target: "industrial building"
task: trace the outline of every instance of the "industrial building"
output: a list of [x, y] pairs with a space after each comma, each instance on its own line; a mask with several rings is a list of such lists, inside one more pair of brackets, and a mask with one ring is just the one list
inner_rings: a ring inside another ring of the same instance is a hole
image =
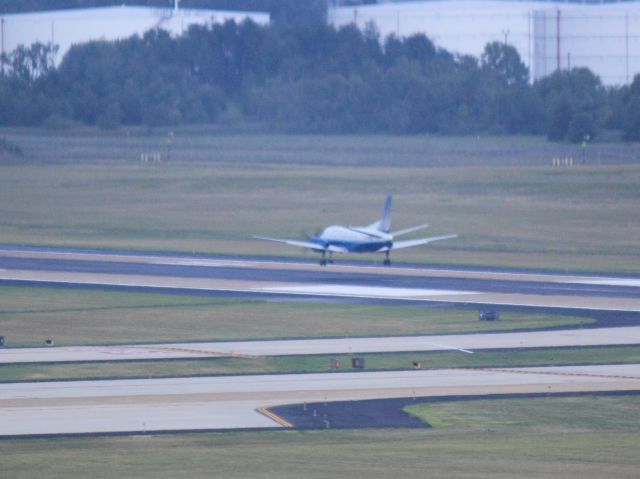
[[[487, 43], [495, 41], [504, 42], [515, 47], [529, 70], [533, 81], [560, 69], [587, 67], [600, 77], [605, 85], [628, 84], [640, 70], [640, 1], [587, 4], [547, 1], [487, 0], [432, 0], [434, 1], [384, 2], [370, 5], [338, 6], [329, 9], [329, 22], [336, 27], [355, 23], [360, 29], [373, 22], [383, 39], [392, 34], [402, 37], [417, 33], [425, 33], [437, 46], [455, 53], [479, 57]], [[143, 33], [154, 28], [161, 28], [177, 36], [194, 24], [220, 23], [229, 20], [241, 21], [248, 18], [259, 24], [269, 24], [269, 13], [232, 11], [181, 9], [176, 1], [176, 8], [152, 8], [123, 6], [4, 15], [0, 19], [1, 52], [8, 53], [21, 44], [29, 45], [34, 42], [51, 43], [60, 46], [55, 63], [59, 63], [72, 44], [101, 39], [116, 40]]]
[[269, 24], [269, 13], [260, 12], [228, 11], [178, 8], [178, 1], [175, 8], [155, 8], [122, 6], [63, 10], [3, 15], [0, 19], [0, 28], [1, 52], [6, 53], [12, 52], [19, 44], [28, 45], [37, 42], [54, 44], [60, 46], [55, 60], [58, 64], [73, 44], [87, 42], [93, 40], [115, 40], [127, 38], [136, 34], [141, 35], [154, 28], [161, 28], [176, 36], [183, 33], [192, 25], [201, 25], [215, 23], [222, 23], [228, 20], [240, 22], [248, 18], [259, 24]]
[[532, 81], [550, 74], [556, 70], [577, 67], [587, 67], [600, 77], [605, 85], [617, 85], [629, 83], [640, 70], [640, 1], [591, 4], [540, 1], [458, 0], [437, 0], [433, 1], [391, 2], [369, 5], [336, 7], [329, 11], [329, 22], [337, 27], [352, 23], [363, 29], [370, 22], [375, 24], [382, 38], [392, 34], [401, 37], [424, 32], [437, 46], [455, 53], [479, 57], [487, 43], [495, 41], [504, 42], [515, 47], [529, 69]]

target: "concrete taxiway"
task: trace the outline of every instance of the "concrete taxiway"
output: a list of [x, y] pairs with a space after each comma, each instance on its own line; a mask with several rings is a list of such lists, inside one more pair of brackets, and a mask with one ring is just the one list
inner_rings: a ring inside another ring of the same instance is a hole
[[380, 353], [437, 351], [444, 350], [461, 350], [467, 352], [471, 350], [527, 348], [600, 346], [611, 345], [640, 345], [640, 326], [632, 327], [554, 330], [533, 332], [505, 332], [485, 334], [454, 334], [450, 335], [312, 339], [284, 340], [204, 342], [120, 345], [52, 347], [32, 348], [12, 348], [0, 349], [0, 364], [90, 361], [118, 361], [184, 359], [222, 357], [238, 357]]
[[634, 391], [640, 389], [640, 364], [625, 365], [484, 369], [467, 369], [346, 373], [259, 375], [133, 380], [80, 381], [0, 384], [0, 436], [88, 433], [159, 431], [280, 427], [284, 425], [260, 412], [260, 408], [283, 404], [384, 398], [492, 394], [602, 391]]

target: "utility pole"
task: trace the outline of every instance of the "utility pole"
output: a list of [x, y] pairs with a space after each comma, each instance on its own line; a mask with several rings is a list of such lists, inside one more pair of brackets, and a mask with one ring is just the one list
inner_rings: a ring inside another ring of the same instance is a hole
[[5, 72], [4, 63], [4, 25], [5, 21], [4, 17], [0, 17], [0, 55], [1, 73], [3, 77]]
[[561, 67], [561, 35], [560, 26], [561, 12], [558, 8], [556, 19], [556, 29], [557, 27], [556, 36], [556, 51], [557, 67], [558, 72]]
[[628, 11], [625, 15], [625, 83], [629, 85], [629, 16]]
[[174, 135], [173, 131], [170, 131], [167, 136], [166, 140], [167, 160], [168, 161], [172, 160], [171, 159], [171, 149], [173, 141], [173, 137]]
[[505, 46], [508, 45], [508, 38], [510, 33], [510, 29], [504, 29], [503, 28], [502, 33], [504, 36], [504, 44]]

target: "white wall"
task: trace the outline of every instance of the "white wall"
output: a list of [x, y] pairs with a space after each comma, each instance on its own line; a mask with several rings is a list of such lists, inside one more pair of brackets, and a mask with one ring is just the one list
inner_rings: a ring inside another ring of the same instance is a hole
[[[333, 8], [328, 16], [331, 24], [338, 26], [354, 23], [362, 29], [369, 20], [376, 24], [383, 38], [390, 34], [406, 36], [416, 33], [425, 33], [436, 45], [456, 53], [480, 56], [486, 44], [493, 41], [505, 41], [517, 49], [523, 61], [530, 69], [532, 78], [536, 79], [551, 73], [558, 67], [558, 53], [560, 57], [560, 68], [586, 66], [600, 76], [604, 83], [609, 85], [627, 83], [640, 71], [640, 1], [592, 5], [531, 1], [436, 0], [420, 2], [392, 3], [354, 7]], [[558, 10], [560, 20], [558, 37]]]
[[19, 44], [28, 45], [38, 41], [44, 43], [52, 42], [60, 47], [56, 60], [58, 64], [72, 44], [102, 39], [107, 40], [123, 39], [136, 34], [141, 35], [151, 29], [159, 27], [175, 35], [181, 34], [192, 24], [220, 23], [232, 19], [239, 23], [247, 17], [260, 24], [269, 23], [269, 13], [204, 10], [182, 10], [118, 6], [112, 7], [81, 9], [6, 15], [2, 16], [2, 29], [1, 33], [4, 53], [8, 53], [15, 49]]

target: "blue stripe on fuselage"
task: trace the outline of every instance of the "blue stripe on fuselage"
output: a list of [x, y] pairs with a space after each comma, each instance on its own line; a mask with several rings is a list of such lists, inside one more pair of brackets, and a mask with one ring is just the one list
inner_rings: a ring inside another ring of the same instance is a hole
[[321, 249], [325, 249], [328, 245], [331, 245], [346, 249], [348, 252], [363, 253], [376, 252], [385, 247], [391, 248], [392, 244], [392, 241], [357, 241], [335, 240], [325, 240], [319, 237], [311, 237], [310, 241], [319, 245]]

